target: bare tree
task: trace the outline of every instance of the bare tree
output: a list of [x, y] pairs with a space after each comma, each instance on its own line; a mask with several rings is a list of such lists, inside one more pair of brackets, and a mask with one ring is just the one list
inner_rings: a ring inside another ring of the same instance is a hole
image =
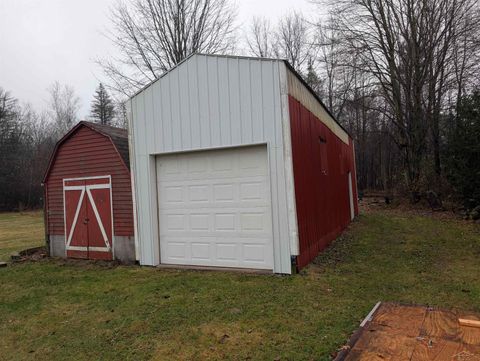
[[[452, 76], [455, 62], [453, 57], [455, 46], [463, 35], [473, 31], [474, 24], [478, 25], [478, 2], [474, 0], [339, 0], [334, 2], [330, 1], [332, 9], [339, 17], [338, 28], [350, 52], [358, 57], [355, 64], [374, 79], [387, 107], [383, 114], [392, 126], [389, 131], [401, 151], [407, 184], [413, 196], [418, 192], [421, 178], [426, 175], [423, 171], [425, 156], [429, 152], [428, 135], [432, 135], [432, 143], [435, 173], [440, 174], [440, 136], [439, 125], [445, 105], [445, 95], [455, 82]], [[466, 17], [472, 17], [473, 21], [468, 22], [469, 26], [464, 26]]]
[[55, 142], [51, 127], [45, 117], [36, 113], [30, 105], [22, 105], [7, 92], [0, 89], [0, 210], [21, 210], [25, 208], [37, 207], [41, 205], [43, 192], [41, 186], [42, 177]]
[[121, 53], [120, 57], [106, 61], [99, 62], [111, 82], [110, 86], [125, 95], [129, 95], [160, 76], [164, 72], [195, 52], [216, 53], [224, 53], [233, 48], [234, 42], [234, 22], [236, 15], [236, 10], [229, 0], [134, 0], [128, 4], [121, 1], [114, 7], [112, 15], [114, 30], [109, 36]]
[[274, 41], [275, 41], [272, 27], [269, 20], [265, 18], [259, 17], [254, 17], [251, 24], [249, 32], [246, 37], [247, 44], [251, 54], [258, 57], [272, 57], [274, 54]]
[[57, 81], [50, 86], [48, 90], [50, 97], [48, 105], [48, 115], [52, 122], [58, 137], [63, 136], [78, 120], [78, 113], [80, 106], [80, 99], [76, 96], [73, 87], [66, 85], [62, 85]]
[[338, 22], [337, 15], [331, 14], [328, 20], [317, 24], [313, 45], [317, 49], [318, 57], [318, 61], [321, 65], [323, 71], [324, 85], [324, 91], [327, 105], [337, 118], [342, 118], [343, 112], [348, 98], [354, 90], [355, 83], [361, 78], [361, 72], [357, 64], [358, 60], [354, 53], [346, 47], [341, 33], [338, 29]]
[[127, 109], [125, 101], [117, 101], [115, 104], [115, 117], [113, 123], [115, 126], [126, 129], [128, 128]]
[[279, 57], [287, 59], [292, 66], [298, 71], [303, 70], [303, 67], [311, 55], [311, 44], [308, 24], [301, 13], [293, 12], [280, 20], [276, 33], [275, 46], [275, 54]]
[[310, 64], [310, 72], [313, 68], [313, 64], [315, 56], [312, 52], [311, 33], [310, 26], [301, 13], [294, 12], [281, 18], [276, 26], [272, 26], [266, 18], [254, 17], [245, 37], [247, 45], [247, 50], [251, 55], [259, 57], [274, 57], [285, 59], [298, 71], [302, 73], [307, 72]]

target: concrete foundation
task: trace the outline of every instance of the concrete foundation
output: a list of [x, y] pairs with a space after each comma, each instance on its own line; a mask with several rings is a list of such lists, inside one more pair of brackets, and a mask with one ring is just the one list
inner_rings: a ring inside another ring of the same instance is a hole
[[[120, 261], [124, 263], [134, 263], [136, 259], [135, 256], [135, 244], [133, 235], [129, 237], [121, 236], [115, 236], [114, 247], [114, 255], [115, 259]], [[49, 235], [50, 245], [50, 255], [53, 257], [59, 257], [66, 258], [65, 245], [65, 235]]]
[[65, 236], [63, 235], [49, 235], [50, 247], [50, 256], [55, 257], [64, 257], [66, 256], [65, 245]]
[[121, 236], [115, 236], [114, 247], [114, 258], [124, 263], [134, 263], [136, 259], [135, 258], [135, 244], [133, 235], [129, 237]]

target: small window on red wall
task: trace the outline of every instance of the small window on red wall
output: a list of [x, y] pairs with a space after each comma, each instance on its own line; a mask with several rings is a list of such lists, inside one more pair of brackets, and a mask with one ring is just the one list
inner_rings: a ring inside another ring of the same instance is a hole
[[321, 136], [319, 136], [320, 148], [320, 159], [321, 163], [320, 165], [321, 169], [321, 173], [324, 175], [328, 175], [328, 165], [327, 146], [327, 141], [325, 137]]

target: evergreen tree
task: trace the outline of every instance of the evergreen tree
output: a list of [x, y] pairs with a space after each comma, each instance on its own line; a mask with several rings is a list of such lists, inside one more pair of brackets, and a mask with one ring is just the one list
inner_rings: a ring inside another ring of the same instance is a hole
[[480, 205], [480, 98], [480, 92], [478, 91], [471, 95], [463, 97], [457, 109], [457, 114], [454, 128], [448, 136], [448, 141], [446, 165], [446, 172], [451, 183], [459, 194], [464, 199], [466, 207], [471, 208]]
[[110, 97], [107, 91], [101, 82], [95, 92], [94, 98], [92, 102], [91, 112], [91, 116], [95, 122], [105, 125], [109, 125], [113, 121], [115, 117], [115, 106], [113, 101]]
[[305, 80], [307, 83], [312, 89], [316, 94], [318, 96], [321, 98], [323, 97], [322, 86], [322, 82], [314, 68], [314, 62], [311, 56], [308, 60], [306, 76], [305, 74]]

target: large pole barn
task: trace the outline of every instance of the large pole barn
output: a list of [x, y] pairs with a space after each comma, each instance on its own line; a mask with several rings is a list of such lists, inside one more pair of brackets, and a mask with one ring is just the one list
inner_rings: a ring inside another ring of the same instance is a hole
[[305, 266], [345, 229], [358, 212], [353, 140], [298, 74], [285, 60], [194, 54], [132, 97], [129, 102], [131, 164], [134, 178], [138, 259], [142, 265], [170, 265], [220, 267], [265, 270], [276, 273], [289, 274]]

